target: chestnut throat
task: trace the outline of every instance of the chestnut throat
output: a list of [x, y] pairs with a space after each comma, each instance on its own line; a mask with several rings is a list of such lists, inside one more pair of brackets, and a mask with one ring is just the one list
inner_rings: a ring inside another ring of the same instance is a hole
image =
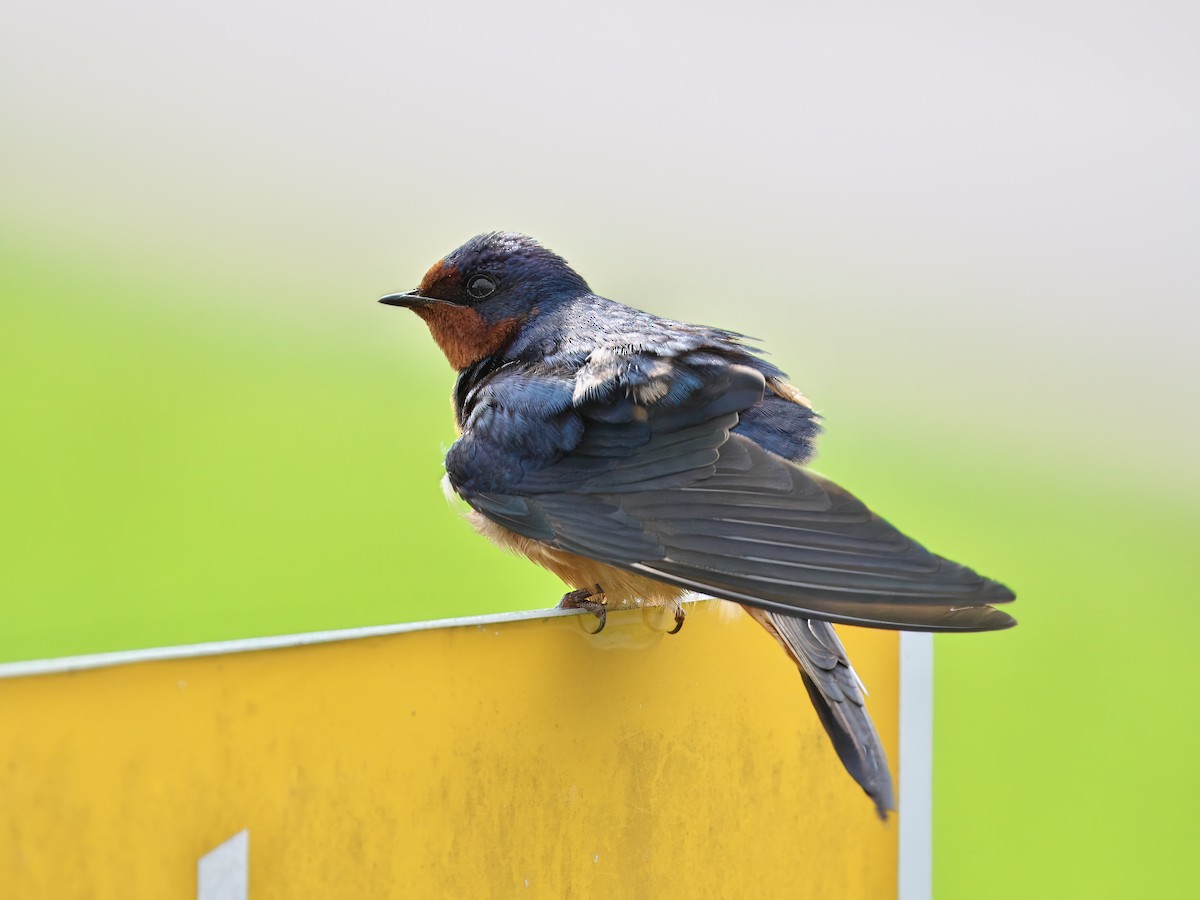
[[415, 307], [414, 311], [426, 322], [432, 336], [454, 369], [461, 371], [484, 358], [494, 355], [512, 341], [519, 326], [518, 320], [511, 317], [489, 326], [478, 312], [470, 308], [437, 304]]

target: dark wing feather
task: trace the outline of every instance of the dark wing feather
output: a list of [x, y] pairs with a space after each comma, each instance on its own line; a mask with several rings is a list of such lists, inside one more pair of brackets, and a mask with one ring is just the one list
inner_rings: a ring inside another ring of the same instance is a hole
[[[594, 386], [568, 410], [561, 402], [516, 410], [503, 382], [513, 373], [497, 375], [490, 400], [477, 408], [487, 420], [468, 425], [446, 461], [453, 485], [480, 512], [508, 528], [551, 545], [696, 591], [785, 614], [878, 627], [940, 631], [992, 630], [1013, 625], [1014, 619], [988, 605], [1014, 599], [1008, 588], [926, 550], [875, 515], [849, 493], [733, 432], [740, 412], [763, 399], [764, 377], [749, 367], [726, 362], [715, 366], [706, 356], [704, 368], [687, 368], [687, 360], [673, 360], [673, 370], [684, 373], [666, 389], [615, 382]], [[528, 387], [523, 384], [511, 395], [527, 403]], [[485, 461], [498, 454], [505, 462], [488, 471]], [[517, 449], [526, 455], [514, 469], [510, 458]], [[663, 367], [640, 367], [662, 379]]]

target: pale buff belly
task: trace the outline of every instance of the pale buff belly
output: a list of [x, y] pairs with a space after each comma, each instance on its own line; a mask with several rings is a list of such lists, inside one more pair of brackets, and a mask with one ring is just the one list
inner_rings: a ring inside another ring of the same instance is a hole
[[468, 519], [478, 531], [503, 548], [521, 555], [555, 574], [574, 590], [594, 589], [597, 584], [601, 587], [610, 608], [657, 606], [678, 603], [689, 591], [564, 551], [552, 548], [518, 534], [493, 522], [476, 511], [468, 513]]

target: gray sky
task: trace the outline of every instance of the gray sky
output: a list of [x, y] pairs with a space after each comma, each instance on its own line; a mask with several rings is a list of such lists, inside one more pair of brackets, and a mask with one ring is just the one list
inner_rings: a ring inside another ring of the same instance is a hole
[[235, 286], [228, 300], [299, 326], [329, 327], [339, 304], [413, 284], [427, 265], [475, 232], [496, 228], [527, 230], [569, 258], [602, 294], [680, 318], [699, 318], [759, 335], [821, 407], [854, 417], [920, 410], [1026, 452], [1083, 453], [1105, 466], [1130, 464], [1200, 485], [1190, 463], [1200, 443], [1192, 411], [1200, 381], [1196, 340], [1200, 291], [1200, 7], [1189, 3], [656, 4], [203, 2], [17, 3], [9, 2], [0, 42], [2, 228], [27, 242]]

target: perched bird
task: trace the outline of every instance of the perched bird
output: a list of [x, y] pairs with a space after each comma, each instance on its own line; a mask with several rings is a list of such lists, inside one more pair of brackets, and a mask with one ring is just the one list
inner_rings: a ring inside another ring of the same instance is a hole
[[1015, 599], [1009, 588], [930, 552], [875, 515], [845, 490], [800, 466], [812, 457], [820, 422], [806, 398], [737, 333], [667, 320], [596, 295], [563, 259], [524, 234], [492, 233], [475, 237], [434, 265], [414, 291], [384, 296], [379, 302], [414, 310], [458, 373], [453, 399], [460, 436], [445, 457], [449, 485], [473, 509], [472, 522], [481, 533], [556, 573], [571, 588], [559, 605], [593, 610], [603, 625], [606, 608], [621, 605], [670, 605], [682, 626], [681, 597], [694, 592], [737, 602], [781, 644], [801, 671], [806, 688], [842, 762], [884, 815], [895, 805], [883, 747], [865, 707], [862, 686], [831, 623], [929, 631], [982, 631], [1010, 627], [1016, 621], [991, 605]]

